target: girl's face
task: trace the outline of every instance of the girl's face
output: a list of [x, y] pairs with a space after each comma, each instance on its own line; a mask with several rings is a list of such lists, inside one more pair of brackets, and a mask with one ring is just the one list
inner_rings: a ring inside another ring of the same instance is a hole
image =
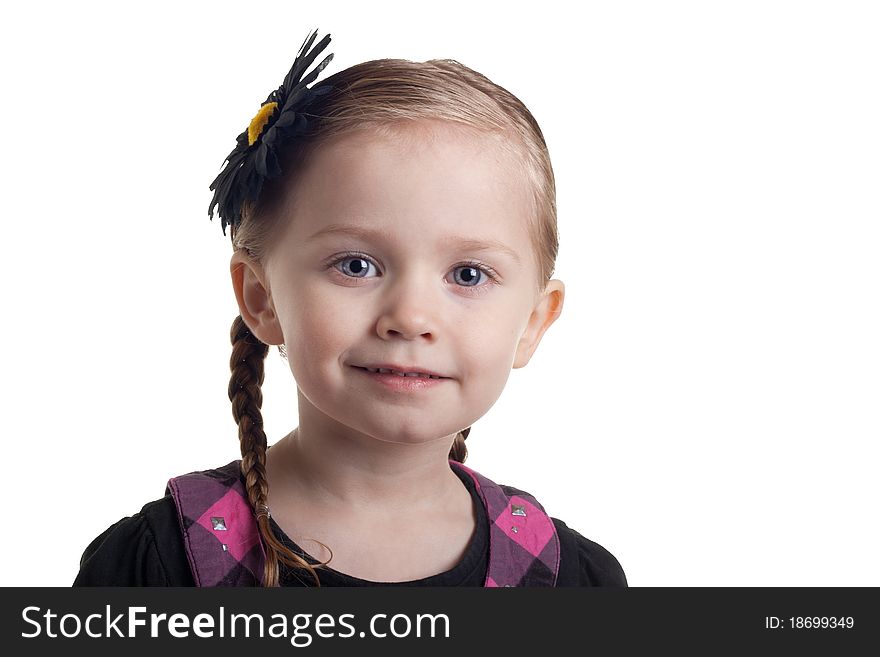
[[[257, 337], [267, 344], [286, 344], [289, 365], [299, 390], [300, 418], [308, 416], [310, 425], [346, 431], [388, 442], [412, 444], [448, 438], [484, 415], [500, 396], [512, 368], [525, 366], [545, 331], [560, 313], [565, 289], [560, 281], [550, 281], [542, 292], [536, 292], [537, 266], [535, 250], [526, 227], [530, 210], [525, 179], [509, 165], [509, 158], [491, 138], [449, 126], [421, 124], [386, 138], [369, 131], [344, 136], [319, 149], [288, 200], [277, 237], [262, 269], [236, 253], [232, 263], [247, 263], [235, 285], [243, 318]], [[438, 381], [412, 378], [384, 380], [364, 367], [393, 366], [443, 375]]]

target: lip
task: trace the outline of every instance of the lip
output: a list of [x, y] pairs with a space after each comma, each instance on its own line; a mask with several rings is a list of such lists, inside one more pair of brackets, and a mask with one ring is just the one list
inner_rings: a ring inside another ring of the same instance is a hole
[[[371, 382], [376, 383], [391, 391], [401, 393], [405, 392], [409, 393], [431, 389], [441, 385], [446, 381], [451, 380], [447, 377], [436, 379], [417, 377], [402, 376], [390, 373], [374, 373], [369, 371], [364, 367], [356, 366], [352, 366], [359, 374]], [[399, 370], [400, 371], [422, 371], [417, 369]], [[386, 369], [393, 369], [389, 367]]]

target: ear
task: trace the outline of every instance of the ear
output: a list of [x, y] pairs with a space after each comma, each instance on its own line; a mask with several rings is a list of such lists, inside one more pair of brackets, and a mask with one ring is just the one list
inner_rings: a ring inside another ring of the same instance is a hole
[[233, 286], [241, 317], [253, 335], [267, 345], [279, 345], [284, 343], [284, 337], [273, 305], [264, 270], [241, 249], [233, 254], [230, 264], [230, 269]]
[[520, 368], [525, 366], [531, 358], [545, 332], [561, 313], [564, 300], [564, 285], [561, 280], [551, 279], [548, 283], [538, 300], [530, 316], [527, 326], [518, 343], [513, 368]]

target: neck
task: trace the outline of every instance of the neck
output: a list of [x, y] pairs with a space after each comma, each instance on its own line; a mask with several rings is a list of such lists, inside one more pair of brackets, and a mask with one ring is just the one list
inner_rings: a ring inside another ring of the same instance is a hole
[[389, 442], [355, 432], [347, 427], [310, 421], [308, 415], [300, 414], [300, 426], [272, 446], [266, 458], [271, 498], [292, 500], [330, 509], [344, 508], [359, 514], [393, 513], [399, 515], [437, 511], [437, 500], [460, 494], [465, 488], [448, 463], [448, 454], [456, 435], [444, 436], [432, 441], [415, 445]]

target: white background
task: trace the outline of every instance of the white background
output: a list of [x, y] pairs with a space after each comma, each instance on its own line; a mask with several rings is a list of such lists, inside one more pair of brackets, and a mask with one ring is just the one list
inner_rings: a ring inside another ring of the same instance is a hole
[[[21, 3], [2, 9], [2, 152], [4, 288], [2, 405], [4, 459], [2, 585], [69, 585], [84, 549], [106, 527], [162, 495], [168, 477], [224, 464], [238, 456], [237, 435], [227, 396], [230, 324], [237, 312], [228, 271], [230, 241], [207, 216], [211, 183], [239, 133], [283, 77], [308, 32], [331, 33], [334, 59], [322, 77], [373, 58], [457, 59], [512, 91], [533, 111], [546, 136], [557, 177], [561, 246], [556, 275], [567, 284], [565, 309], [527, 368], [514, 371], [500, 400], [472, 429], [468, 464], [495, 480], [532, 492], [550, 513], [617, 555], [632, 585], [880, 585], [877, 466], [880, 431], [880, 226], [880, 12], [872, 2], [265, 2]], [[274, 348], [268, 359], [264, 411], [270, 443], [296, 426], [295, 382]]]

